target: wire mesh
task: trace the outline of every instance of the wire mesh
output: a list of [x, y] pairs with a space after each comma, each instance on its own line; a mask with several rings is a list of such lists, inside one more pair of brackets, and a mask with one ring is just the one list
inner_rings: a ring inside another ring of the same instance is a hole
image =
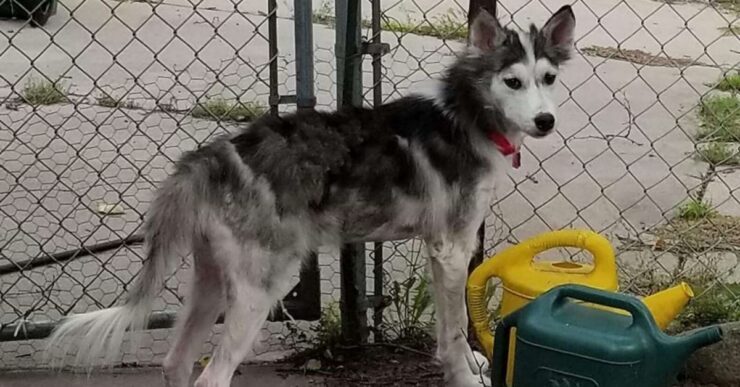
[[[576, 56], [560, 73], [558, 100], [561, 124], [557, 134], [545, 141], [526, 141], [522, 168], [509, 173], [510, 180], [500, 186], [486, 223], [484, 250], [487, 256], [521, 240], [549, 230], [570, 227], [590, 228], [609, 237], [617, 252], [621, 289], [642, 296], [686, 279], [700, 291], [696, 303], [680, 320], [690, 327], [708, 299], [723, 304], [720, 320], [740, 317], [734, 312], [739, 299], [738, 257], [731, 246], [739, 227], [738, 214], [736, 162], [740, 106], [736, 89], [727, 85], [738, 75], [738, 2], [707, 2], [619, 1], [571, 1], [577, 19]], [[382, 41], [391, 44], [391, 53], [383, 58], [382, 94], [388, 101], [413, 91], [421, 81], [438, 75], [465, 43], [467, 4], [451, 1], [383, 2]], [[407, 280], [410, 266], [420, 279], [426, 275], [418, 261], [420, 243], [407, 249], [407, 242], [391, 242], [384, 257], [387, 290]], [[541, 23], [563, 4], [540, 1], [498, 1], [498, 15], [504, 24], [526, 29], [531, 22]], [[574, 251], [561, 251], [549, 257], [589, 259]], [[397, 324], [397, 314], [385, 316], [388, 325]]]
[[[737, 244], [740, 227], [739, 175], [740, 109], [738, 82], [721, 87], [720, 78], [736, 74], [740, 61], [737, 0], [680, 3], [646, 0], [571, 0], [577, 19], [577, 54], [559, 75], [560, 130], [553, 137], [525, 143], [522, 166], [502, 183], [486, 223], [486, 255], [543, 231], [567, 227], [586, 227], [606, 234], [617, 248], [622, 289], [644, 295], [684, 278], [701, 286], [698, 298], [721, 295], [729, 307], [740, 301]], [[0, 266], [136, 235], [156, 185], [171, 171], [173, 159], [214, 135], [235, 129], [269, 104], [268, 13], [266, 3], [226, 0], [141, 2], [63, 0], [47, 24], [35, 29], [25, 20], [0, 22]], [[69, 312], [82, 312], [109, 306], [117, 301], [141, 266], [141, 246], [132, 242], [106, 252], [0, 276], [0, 325], [56, 320]], [[390, 52], [381, 58], [381, 78], [374, 79], [371, 59], [364, 62], [365, 103], [373, 105], [374, 88], [380, 87], [383, 102], [406, 95], [431, 77], [437, 77], [464, 46], [466, 4], [451, 0], [382, 1], [380, 41], [390, 44]], [[384, 294], [391, 297], [380, 329], [390, 336], [402, 336], [404, 327], [429, 323], [432, 307], [422, 302], [423, 311], [412, 310], [402, 301], [425, 291], [425, 256], [420, 240], [385, 242], [382, 249]], [[314, 1], [315, 86], [318, 109], [332, 109], [336, 104], [336, 68], [334, 55], [333, 2]], [[279, 1], [278, 6], [278, 95], [296, 92], [291, 2]], [[560, 5], [542, 0], [504, 0], [497, 5], [503, 23], [527, 27], [530, 22], [542, 23]], [[0, 342], [1, 368], [40, 367], [43, 341]], [[139, 349], [123, 353], [121, 363], [158, 363], [168, 348], [170, 329], [147, 331]], [[323, 308], [329, 308], [340, 300], [338, 253], [328, 248], [319, 257]], [[295, 330], [283, 323], [268, 323], [258, 352], [265, 356], [285, 349]], [[171, 277], [155, 309], [159, 311], [178, 309], [187, 279], [187, 269]], [[371, 40], [371, 2], [363, 1], [364, 37]], [[374, 246], [368, 245], [368, 292], [372, 294]], [[218, 341], [218, 325], [206, 350]], [[310, 324], [299, 323], [299, 329], [310, 330]]]

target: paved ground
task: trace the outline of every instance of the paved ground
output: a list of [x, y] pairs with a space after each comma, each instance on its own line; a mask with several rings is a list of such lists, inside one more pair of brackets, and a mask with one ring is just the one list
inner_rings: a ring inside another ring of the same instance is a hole
[[[375, 370], [375, 379], [368, 378], [369, 375], [356, 376], [350, 379], [335, 374], [348, 373], [340, 371], [326, 372], [327, 376], [312, 374], [302, 374], [298, 372], [287, 373], [281, 366], [259, 365], [241, 365], [232, 380], [231, 386], [236, 387], [266, 386], [275, 387], [344, 387], [357, 385], [368, 386], [395, 386], [444, 387], [439, 370], [435, 366], [417, 367], [413, 364], [425, 364], [417, 358], [405, 365], [395, 362], [387, 365], [385, 374], [382, 370]], [[0, 374], [0, 387], [91, 387], [95, 386], [118, 387], [136, 387], [145, 386], [150, 387], [162, 385], [161, 371], [157, 368], [145, 368], [120, 369], [105, 371], [97, 371], [90, 375], [70, 373], [52, 373], [41, 371], [16, 371]], [[676, 387], [717, 387], [723, 384], [701, 384], [689, 381], [680, 382]], [[396, 373], [396, 368], [402, 368], [406, 374]], [[193, 381], [198, 375], [197, 369], [192, 378]]]
[[[118, 370], [106, 372], [97, 372], [92, 375], [63, 373], [63, 374], [52, 374], [44, 372], [11, 372], [0, 374], [0, 387], [52, 387], [56, 386], [77, 387], [90, 387], [95, 386], [118, 387], [158, 386], [162, 384], [161, 370], [154, 368], [137, 368], [128, 370]], [[306, 377], [295, 375], [287, 375], [277, 371], [275, 367], [267, 366], [250, 366], [241, 366], [239, 372], [232, 381], [232, 386], [255, 386], [288, 387], [320, 386], [322, 378], [314, 376]]]
[[[31, 67], [51, 80], [61, 76], [77, 103], [35, 108], [3, 103], [0, 113], [0, 263], [16, 262], [42, 252], [50, 253], [126, 235], [137, 228], [157, 182], [165, 176], [173, 158], [214, 133], [234, 128], [185, 115], [199, 97], [218, 96], [267, 101], [267, 27], [258, 2], [241, 2], [236, 6], [243, 14], [233, 14], [234, 4], [224, 0], [209, 0], [193, 5], [184, 0], [166, 1], [155, 6], [134, 2], [62, 0], [63, 6], [45, 29], [22, 28], [20, 22], [0, 21], [0, 99], [21, 91]], [[584, 226], [614, 234], [634, 234], [664, 221], [697, 185], [706, 165], [694, 160], [691, 136], [699, 127], [694, 112], [698, 99], [725, 68], [738, 65], [737, 36], [723, 36], [720, 29], [735, 18], [696, 3], [667, 5], [649, 0], [588, 0], [575, 3], [580, 48], [595, 44], [631, 48], [689, 58], [711, 65], [682, 68], [642, 67], [626, 62], [579, 56], [564, 70], [559, 95], [563, 125], [558, 136], [528, 143], [521, 169], [511, 173], [512, 180], [501, 189], [496, 236], [488, 245], [568, 225]], [[54, 319], [79, 298], [73, 311], [83, 311], [113, 302], [139, 265], [130, 259], [136, 248], [73, 262], [60, 271], [57, 266], [0, 278], [0, 323], [12, 322], [31, 308], [30, 319]], [[383, 39], [392, 45], [392, 53], [385, 57], [384, 95], [392, 99], [412, 90], [419, 82], [438, 74], [461, 43], [440, 41], [435, 38], [384, 33]], [[321, 107], [330, 108], [334, 102], [333, 30], [324, 25], [314, 27], [317, 96]], [[291, 93], [294, 87], [291, 11], [287, 4], [279, 9], [280, 93]], [[28, 367], [40, 364], [40, 342], [1, 343], [0, 367]], [[452, 1], [420, 0], [397, 6], [388, 2], [388, 16], [401, 20], [422, 18], [421, 8], [432, 18], [457, 7]], [[740, 215], [740, 204], [733, 194], [740, 178], [730, 170], [710, 184], [707, 195], [726, 213]], [[519, 24], [545, 20], [545, 8], [537, 1], [509, 0], [501, 3]], [[142, 352], [121, 356], [124, 361], [156, 362], [167, 349], [168, 330], [152, 332]], [[336, 300], [339, 282], [336, 256], [329, 251], [321, 256], [324, 300]], [[138, 109], [112, 109], [95, 105], [102, 92], [134, 102]], [[99, 216], [96, 205], [119, 201], [125, 212], [120, 216]], [[264, 330], [270, 344], [278, 345], [285, 327], [275, 324]], [[174, 293], [165, 293], [158, 308], [172, 308], [179, 303]], [[170, 287], [182, 294], [185, 272], [170, 281]], [[397, 260], [387, 265], [403, 276], [408, 265]], [[623, 255], [622, 264], [641, 264], [632, 255]], [[172, 112], [152, 111], [156, 105], [166, 104]], [[669, 256], [660, 263], [669, 269], [676, 261]], [[728, 261], [726, 273], [730, 275], [738, 262]], [[44, 303], [48, 293], [57, 305]], [[366, 71], [365, 84], [371, 84], [370, 73]]]

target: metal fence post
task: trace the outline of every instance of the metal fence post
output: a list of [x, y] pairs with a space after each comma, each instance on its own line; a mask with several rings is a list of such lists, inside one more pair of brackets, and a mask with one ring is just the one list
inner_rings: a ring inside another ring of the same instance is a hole
[[269, 69], [269, 99], [270, 113], [274, 115], [278, 114], [279, 97], [278, 90], [278, 68], [277, 23], [277, 0], [268, 0], [268, 31]]
[[[376, 242], [374, 245], [373, 260], [373, 295], [376, 301], [373, 307], [373, 338], [375, 342], [381, 342], [384, 340], [381, 328], [383, 320], [383, 307], [381, 303], [384, 291], [383, 290], [384, 283], [383, 278], [383, 265], [384, 259], [382, 242]], [[383, 104], [382, 91], [382, 64], [381, 60], [383, 53], [377, 50], [372, 55], [373, 81], [373, 106], [377, 107]], [[381, 26], [380, 22], [381, 14], [381, 0], [371, 0], [372, 4], [371, 26], [372, 30], [372, 43], [377, 46], [381, 45]]]
[[[362, 96], [361, 69], [362, 65], [361, 46], [361, 8], [359, 0], [337, 0], [336, 5], [336, 46], [335, 50], [337, 63], [337, 107], [340, 109], [346, 106], [362, 106]], [[368, 336], [367, 323], [367, 311], [365, 253], [364, 244], [349, 244], [342, 246], [340, 256], [341, 290], [340, 301], [342, 325], [342, 340], [348, 344], [359, 344], [365, 342]]]
[[[294, 21], [296, 60], [296, 104], [298, 110], [314, 110], [316, 103], [314, 88], [313, 24], [312, 19], [312, 0], [294, 0], [294, 7], [295, 16]], [[321, 313], [320, 271], [318, 265], [318, 252], [311, 252], [300, 274], [300, 281], [297, 288], [303, 296], [302, 298], [306, 305], [310, 306], [310, 314], [319, 318]]]
[[316, 102], [314, 91], [313, 29], [312, 16], [312, 0], [295, 0], [294, 5], [295, 19], [294, 17], [295, 37], [296, 59], [296, 101], [298, 110], [314, 109]]
[[362, 87], [361, 26], [361, 7], [358, 0], [337, 0], [336, 5], [336, 44], [335, 48], [337, 63], [337, 107], [341, 109], [345, 106], [362, 106]]

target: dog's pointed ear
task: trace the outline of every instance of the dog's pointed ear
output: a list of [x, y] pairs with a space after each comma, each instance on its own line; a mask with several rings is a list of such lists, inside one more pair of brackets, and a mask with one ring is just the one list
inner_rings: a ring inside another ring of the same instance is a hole
[[573, 48], [575, 25], [575, 16], [570, 5], [565, 5], [554, 14], [551, 17], [542, 28], [541, 32], [545, 39], [548, 45], [562, 51], [569, 51]]
[[469, 44], [473, 47], [483, 52], [488, 52], [493, 51], [496, 46], [500, 45], [503, 41], [504, 35], [504, 31], [498, 21], [485, 10], [481, 9], [474, 19], [470, 29]]

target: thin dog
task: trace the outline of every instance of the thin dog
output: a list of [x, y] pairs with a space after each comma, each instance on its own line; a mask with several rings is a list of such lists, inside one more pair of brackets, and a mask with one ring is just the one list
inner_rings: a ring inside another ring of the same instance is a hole
[[214, 139], [197, 150], [186, 152], [176, 164], [176, 171], [160, 186], [145, 220], [146, 258], [141, 273], [122, 306], [66, 317], [50, 338], [49, 346], [65, 355], [74, 343], [79, 364], [88, 364], [105, 355], [109, 358], [118, 353], [126, 330], [143, 330], [166, 275], [182, 255], [192, 252], [194, 270], [191, 290], [178, 319], [175, 340], [162, 366], [167, 387], [186, 387], [201, 346], [220, 313], [225, 313], [222, 339], [194, 386], [201, 387], [227, 387], [238, 364], [247, 356], [272, 307], [290, 290], [290, 282], [309, 252], [325, 244], [393, 240], [420, 236], [425, 242], [431, 268], [436, 315], [437, 353], [447, 386], [470, 387], [486, 384], [475, 355], [466, 342], [467, 316], [464, 298], [468, 263], [478, 243], [476, 236], [493, 195], [496, 176], [520, 160], [518, 150], [525, 136], [541, 138], [557, 129], [556, 106], [552, 96], [560, 67], [572, 54], [575, 18], [570, 6], [563, 6], [539, 29], [533, 25], [525, 32], [506, 28], [483, 10], [471, 24], [468, 48], [431, 88], [372, 109], [356, 107], [334, 112], [300, 112], [279, 117], [266, 115], [236, 133]]

